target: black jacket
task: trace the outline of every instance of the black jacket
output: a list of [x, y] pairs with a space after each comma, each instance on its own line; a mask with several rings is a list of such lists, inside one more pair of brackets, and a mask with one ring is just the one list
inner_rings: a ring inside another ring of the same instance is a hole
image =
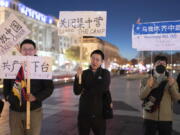
[[82, 83], [83, 84], [79, 85], [77, 76], [76, 78], [75, 76], [74, 86], [73, 88], [74, 92], [76, 95], [80, 95], [81, 93], [79, 104], [79, 118], [98, 117], [102, 118], [103, 116], [103, 96], [106, 95], [108, 95], [105, 97], [108, 97], [108, 102], [111, 103], [112, 101], [109, 89], [110, 85], [110, 75], [109, 71], [100, 67], [94, 74], [91, 69], [84, 70], [82, 76]]
[[[51, 95], [53, 91], [54, 87], [52, 80], [46, 80], [36, 79], [32, 79], [31, 82], [30, 90], [33, 96], [34, 95], [36, 97], [36, 101], [32, 102], [31, 103], [31, 110], [34, 110], [41, 107], [42, 105], [42, 101]], [[21, 112], [25, 112], [26, 110], [26, 102], [22, 102], [22, 103], [21, 107], [19, 101], [17, 97], [13, 95], [12, 91], [13, 83], [14, 85], [14, 80], [10, 79], [4, 79], [3, 84], [3, 91], [5, 99], [10, 103], [10, 109], [14, 111]]]
[[180, 72], [177, 77], [177, 82], [179, 90], [180, 93]]

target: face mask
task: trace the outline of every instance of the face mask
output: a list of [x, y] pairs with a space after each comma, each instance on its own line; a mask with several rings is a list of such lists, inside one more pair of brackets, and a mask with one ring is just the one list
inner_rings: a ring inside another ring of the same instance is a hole
[[160, 74], [164, 73], [166, 69], [166, 67], [162, 65], [158, 65], [157, 67], [156, 65], [156, 72]]

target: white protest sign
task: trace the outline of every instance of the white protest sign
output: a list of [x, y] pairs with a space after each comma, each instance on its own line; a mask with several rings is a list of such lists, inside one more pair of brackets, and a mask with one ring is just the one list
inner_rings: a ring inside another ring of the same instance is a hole
[[59, 35], [68, 34], [66, 33], [71, 34], [85, 36], [106, 36], [106, 20], [107, 12], [105, 11], [60, 11], [59, 17], [58, 28], [58, 33]]
[[[52, 59], [49, 57], [30, 56], [14, 56], [6, 57], [8, 56], [4, 57], [6, 56], [0, 58], [0, 78], [7, 79], [15, 79], [20, 68], [22, 64], [26, 63], [29, 63], [30, 65], [30, 72], [29, 70], [30, 75], [30, 79], [52, 79], [52, 68], [51, 70], [52, 64]], [[25, 64], [24, 68], [25, 74], [24, 72], [26, 78], [27, 71], [27, 67], [26, 64]]]
[[30, 32], [28, 28], [14, 15], [12, 13], [9, 18], [4, 23], [0, 25], [0, 55], [3, 55], [4, 54], [11, 48], [15, 45], [17, 44], [27, 36]]
[[139, 51], [157, 51], [176, 50], [180, 50], [180, 21], [174, 21], [169, 22], [157, 22], [147, 23], [137, 24], [133, 25], [132, 34], [132, 48], [134, 48], [138, 50]]

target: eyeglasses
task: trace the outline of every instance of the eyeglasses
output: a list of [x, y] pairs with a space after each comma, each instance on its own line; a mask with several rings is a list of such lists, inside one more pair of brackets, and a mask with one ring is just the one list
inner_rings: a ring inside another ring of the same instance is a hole
[[28, 52], [27, 51], [31, 52], [35, 50], [34, 48], [22, 48], [22, 51]]

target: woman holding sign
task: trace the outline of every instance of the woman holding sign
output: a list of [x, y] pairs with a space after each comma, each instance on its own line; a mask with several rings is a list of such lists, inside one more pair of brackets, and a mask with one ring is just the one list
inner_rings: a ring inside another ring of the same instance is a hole
[[[114, 117], [112, 115], [112, 101], [109, 89], [110, 85], [110, 74], [108, 70], [102, 68], [101, 65], [102, 64], [104, 59], [104, 55], [102, 51], [98, 50], [96, 50], [91, 53], [91, 64], [89, 68], [89, 69], [83, 71], [81, 70], [83, 69], [79, 68], [75, 77], [74, 87], [74, 91], [75, 95], [80, 95], [79, 111], [78, 118], [78, 125], [79, 135], [89, 135], [91, 129], [93, 131], [95, 135], [105, 135], [106, 127], [106, 119]], [[79, 76], [81, 76], [82, 74], [82, 80], [80, 85], [79, 83]]]

